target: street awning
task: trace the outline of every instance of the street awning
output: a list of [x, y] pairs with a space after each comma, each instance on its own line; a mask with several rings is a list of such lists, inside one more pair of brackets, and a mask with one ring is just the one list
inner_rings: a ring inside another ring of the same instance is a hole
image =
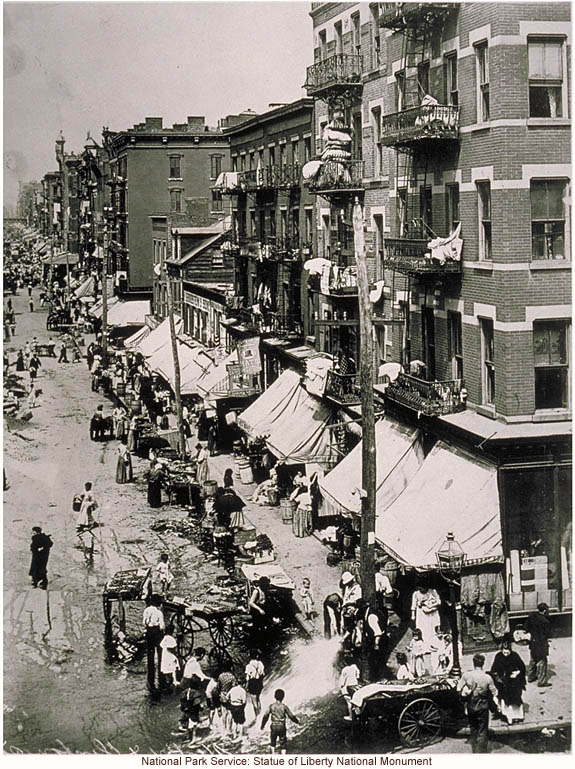
[[143, 326], [142, 328], [138, 330], [124, 341], [124, 347], [128, 349], [136, 351], [140, 343], [144, 341], [153, 331], [147, 326]]
[[[167, 344], [170, 344], [170, 333], [169, 318], [165, 318], [156, 328], [152, 330], [148, 337], [139, 345], [139, 351], [144, 357], [148, 358]], [[183, 327], [183, 322], [180, 316], [174, 314], [174, 321], [176, 334], [180, 333]]]
[[[197, 382], [197, 391], [203, 398], [211, 397], [211, 391], [219, 385], [228, 375], [227, 366], [231, 364], [238, 364], [238, 358], [237, 350], [234, 350], [231, 354], [218, 364], [212, 367], [208, 373]], [[217, 399], [217, 394], [213, 397]]]
[[[424, 461], [420, 430], [407, 426], [387, 417], [377, 422], [375, 428], [376, 460], [376, 509], [378, 513], [385, 510], [401, 494]], [[318, 482], [322, 496], [322, 513], [325, 515], [361, 513], [361, 498], [354, 490], [362, 487], [362, 441], [330, 472]]]
[[71, 253], [59, 252], [52, 255], [48, 255], [42, 260], [44, 264], [55, 266], [68, 265], [72, 266], [79, 262], [79, 258], [78, 254]]
[[334, 411], [323, 402], [308, 394], [301, 384], [301, 375], [289, 368], [238, 418], [238, 424], [251, 438], [264, 437], [271, 453], [286, 464], [315, 463], [327, 468], [332, 466], [334, 457], [331, 445], [331, 432], [327, 427], [334, 417]]
[[35, 254], [40, 255], [45, 255], [48, 250], [49, 246], [47, 242], [43, 242], [34, 246], [34, 250]]
[[94, 297], [95, 280], [93, 276], [89, 276], [75, 289], [74, 294], [77, 298], [88, 297]]
[[145, 321], [145, 316], [150, 314], [150, 300], [134, 300], [132, 301], [120, 301], [116, 303], [109, 309], [107, 321], [110, 327], [122, 327], [135, 325], [140, 326], [144, 325]]
[[[103, 313], [102, 296], [88, 311], [94, 318], [101, 319]], [[109, 319], [109, 313], [112, 307], [120, 301], [118, 296], [109, 296], [107, 301], [108, 317]]]
[[468, 564], [499, 561], [503, 559], [500, 511], [496, 467], [440, 441], [423, 462], [405, 489], [387, 509], [378, 512], [376, 523], [376, 537], [384, 549], [399, 562], [420, 569], [437, 569], [436, 555], [448, 532], [452, 532], [466, 554]]
[[[213, 364], [213, 360], [207, 353], [205, 347], [191, 340], [176, 339], [177, 345], [180, 370], [180, 389], [182, 396], [197, 393], [197, 381], [206, 374]], [[175, 384], [175, 372], [171, 339], [166, 344], [157, 350], [146, 360], [146, 364], [150, 370], [162, 376], [173, 388]]]

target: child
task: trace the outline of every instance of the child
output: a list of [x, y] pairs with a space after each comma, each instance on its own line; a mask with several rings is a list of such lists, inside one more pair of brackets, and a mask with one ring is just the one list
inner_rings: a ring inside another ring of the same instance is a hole
[[307, 620], [312, 620], [315, 615], [315, 603], [313, 594], [311, 590], [310, 578], [306, 577], [302, 581], [302, 586], [299, 592], [302, 599], [302, 607]]
[[246, 666], [245, 671], [247, 693], [254, 711], [255, 720], [261, 711], [261, 706], [260, 695], [263, 688], [264, 666], [257, 651], [250, 652], [250, 660]]
[[412, 677], [408, 667], [407, 661], [407, 655], [403, 653], [399, 652], [396, 654], [396, 658], [398, 665], [398, 669], [396, 675], [396, 679], [399, 681], [406, 680], [410, 680]]
[[340, 673], [338, 684], [342, 695], [347, 705], [348, 713], [343, 719], [347, 721], [352, 721], [352, 709], [351, 700], [353, 695], [359, 684], [360, 674], [359, 668], [355, 662], [353, 655], [347, 653], [344, 658], [345, 664]]
[[245, 721], [245, 709], [247, 697], [246, 691], [241, 684], [237, 683], [229, 692], [229, 697], [228, 708], [230, 712], [232, 720], [232, 742], [240, 742], [243, 736]]
[[408, 647], [408, 650], [411, 655], [411, 667], [412, 673], [415, 678], [420, 678], [425, 676], [427, 672], [425, 660], [425, 656], [428, 651], [426, 644], [424, 643], [421, 630], [416, 628], [413, 632], [413, 637]]
[[269, 718], [271, 719], [270, 738], [271, 750], [272, 754], [276, 752], [276, 743], [282, 754], [286, 754], [287, 742], [286, 717], [288, 717], [295, 723], [299, 723], [298, 717], [294, 716], [288, 706], [284, 704], [285, 692], [281, 689], [277, 689], [274, 694], [275, 701], [269, 706], [262, 720], [261, 727], [263, 730]]
[[160, 673], [168, 688], [171, 688], [170, 684], [177, 688], [179, 684], [177, 677], [177, 672], [180, 668], [179, 662], [174, 652], [177, 646], [176, 640], [170, 634], [166, 634], [160, 643], [160, 646], [162, 650], [161, 654]]
[[190, 742], [194, 741], [197, 728], [200, 721], [201, 699], [202, 701], [201, 686], [201, 681], [197, 676], [193, 676], [189, 683], [189, 686], [183, 691], [180, 701], [180, 707], [182, 714], [180, 721], [180, 731], [187, 732], [188, 738]]
[[160, 561], [156, 568], [160, 585], [159, 585], [161, 594], [165, 597], [167, 597], [169, 592], [170, 587], [173, 580], [173, 575], [170, 570], [169, 559], [168, 554], [164, 553], [160, 557]]

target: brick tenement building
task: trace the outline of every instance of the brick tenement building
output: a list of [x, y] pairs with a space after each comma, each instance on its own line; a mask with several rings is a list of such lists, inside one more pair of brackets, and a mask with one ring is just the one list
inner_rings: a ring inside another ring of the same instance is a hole
[[305, 336], [310, 337], [313, 333], [310, 319], [317, 303], [301, 286], [302, 265], [313, 253], [314, 200], [302, 183], [301, 168], [313, 157], [312, 126], [313, 100], [306, 98], [285, 105], [277, 105], [264, 114], [255, 115], [224, 132], [230, 143], [232, 173], [221, 178], [222, 191], [231, 199], [233, 235], [231, 246], [235, 257], [235, 295], [231, 302], [230, 313], [237, 321], [228, 325], [229, 337], [238, 339], [262, 334], [263, 339], [261, 348], [266, 382], [271, 382], [289, 362], [289, 348], [302, 345]]
[[228, 141], [220, 129], [207, 126], [203, 117], [188, 117], [187, 123], [164, 127], [162, 118], [152, 117], [128, 130], [117, 132], [104, 131], [105, 145], [111, 154], [110, 173], [117, 183], [115, 207], [118, 220], [117, 241], [125, 253], [121, 268], [127, 272], [127, 291], [151, 291], [153, 283], [153, 242], [151, 213], [189, 212], [197, 209], [206, 212], [204, 225], [221, 219], [221, 197], [212, 188], [220, 171], [228, 169], [229, 157]]
[[[570, 10], [567, 3], [507, 4], [338, 4], [312, 4], [316, 63], [308, 75], [308, 93], [316, 97], [316, 134], [325, 165], [326, 142], [349, 139], [349, 170], [342, 185], [364, 202], [367, 247], [373, 279], [384, 275], [382, 317], [386, 330], [383, 361], [402, 363], [403, 371], [385, 392], [386, 410], [468, 456], [470, 463], [488, 460], [498, 479], [502, 554], [490, 561], [500, 565], [510, 611], [522, 613], [543, 599], [558, 611], [571, 611], [571, 468], [570, 321], [571, 311], [569, 90]], [[318, 185], [318, 230], [324, 217], [334, 218], [334, 184], [326, 196]], [[439, 519], [449, 500], [435, 499], [429, 513]], [[470, 619], [465, 619], [467, 638], [479, 636]], [[354, 173], [354, 160], [363, 161], [361, 177]], [[487, 557], [476, 568], [486, 569]], [[343, 104], [345, 114], [333, 114]]]

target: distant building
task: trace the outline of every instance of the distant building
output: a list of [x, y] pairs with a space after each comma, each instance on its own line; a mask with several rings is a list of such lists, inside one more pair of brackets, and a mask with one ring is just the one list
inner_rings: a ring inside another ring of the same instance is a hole
[[207, 126], [203, 117], [188, 117], [187, 123], [164, 127], [162, 118], [150, 117], [130, 129], [117, 132], [104, 130], [104, 144], [110, 155], [110, 175], [115, 187], [113, 205], [117, 220], [117, 240], [122, 256], [122, 268], [126, 273], [126, 287], [129, 292], [153, 291], [153, 238], [151, 214], [189, 213], [199, 215], [206, 226], [222, 218], [222, 204], [220, 194], [211, 190], [220, 172], [229, 168], [228, 141], [220, 129]]

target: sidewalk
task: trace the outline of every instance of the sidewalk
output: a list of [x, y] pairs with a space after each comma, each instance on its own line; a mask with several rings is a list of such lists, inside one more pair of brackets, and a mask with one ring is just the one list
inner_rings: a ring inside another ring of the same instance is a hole
[[[292, 533], [291, 525], [282, 523], [280, 508], [254, 504], [251, 499], [257, 483], [245, 484], [238, 480], [234, 480], [236, 491], [245, 502], [244, 515], [259, 531], [268, 535], [274, 546], [276, 561], [296, 583], [294, 598], [298, 604], [300, 586], [304, 577], [309, 577], [315, 601], [316, 618], [311, 622], [305, 622], [304, 626], [306, 630], [323, 635], [323, 621], [322, 606], [324, 598], [330, 593], [338, 591], [341, 567], [331, 567], [326, 564], [327, 548], [314, 536], [298, 538]], [[234, 456], [227, 454], [219, 454], [209, 459], [210, 477], [221, 484], [225, 470], [234, 467]]]

